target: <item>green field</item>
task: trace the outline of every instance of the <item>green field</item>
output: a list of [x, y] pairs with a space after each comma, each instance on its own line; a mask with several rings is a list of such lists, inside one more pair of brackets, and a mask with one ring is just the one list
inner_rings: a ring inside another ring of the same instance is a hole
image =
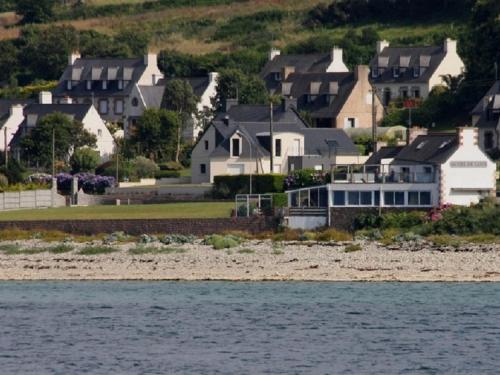
[[199, 202], [195, 203], [179, 203], [148, 205], [112, 206], [69, 207], [45, 209], [12, 211], [0, 213], [0, 221], [33, 220], [85, 220], [108, 219], [143, 219], [198, 218], [220, 218], [229, 217], [232, 208], [234, 208], [234, 203], [230, 202]]

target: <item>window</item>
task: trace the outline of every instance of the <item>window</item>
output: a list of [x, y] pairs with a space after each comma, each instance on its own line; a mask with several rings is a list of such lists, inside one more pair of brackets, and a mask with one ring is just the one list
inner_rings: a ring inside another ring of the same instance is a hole
[[425, 174], [432, 174], [432, 168], [430, 167], [424, 167], [423, 169]]
[[202, 174], [206, 174], [206, 164], [200, 164], [200, 173]]
[[356, 122], [355, 118], [348, 118], [347, 121], [347, 128], [355, 128], [355, 122]]
[[238, 157], [240, 154], [240, 139], [238, 138], [233, 138], [232, 141], [232, 154], [230, 154], [234, 157]]
[[274, 75], [274, 80], [277, 81], [281, 81], [282, 79], [282, 77], [281, 72], [275, 72]]
[[360, 193], [360, 204], [363, 205], [372, 205], [372, 192], [370, 191], [363, 191], [361, 192]]
[[373, 67], [371, 72], [372, 78], [377, 78], [378, 76], [378, 69], [375, 67]]
[[131, 103], [133, 107], [137, 107], [139, 103], [138, 99], [135, 97], [134, 97], [131, 102]]
[[209, 141], [207, 140], [204, 141], [204, 146], [205, 150], [208, 150], [209, 148]]
[[404, 200], [405, 202], [404, 196], [404, 192], [384, 192], [384, 204], [390, 206], [396, 205], [397, 206], [404, 205]]
[[408, 192], [408, 205], [413, 206], [415, 206], [419, 205], [419, 192]]
[[314, 168], [315, 171], [323, 171], [323, 165], [315, 165]]
[[489, 131], [485, 133], [484, 138], [484, 148], [486, 149], [490, 149], [494, 147], [494, 137], [492, 132]]
[[419, 76], [420, 70], [419, 72], [420, 68], [418, 67], [414, 67], [413, 70], [413, 76], [414, 78], [418, 78]]
[[400, 73], [399, 67], [393, 67], [393, 76], [394, 78], [398, 78], [399, 77], [399, 73]]
[[386, 106], [390, 103], [391, 99], [391, 95], [392, 95], [390, 88], [385, 88], [384, 91], [384, 97], [383, 95], [384, 101], [384, 105], [386, 105]]
[[108, 112], [108, 101], [105, 99], [101, 99], [99, 102], [99, 112], [102, 114], [107, 114]]
[[344, 206], [345, 204], [345, 192], [343, 191], [333, 191], [333, 205], [336, 206]]
[[430, 206], [431, 204], [431, 192], [427, 191], [412, 191], [408, 192], [408, 205], [411, 206]]
[[115, 113], [118, 114], [122, 114], [123, 112], [123, 100], [119, 99], [115, 101]]
[[124, 81], [120, 80], [118, 82], [118, 88], [119, 90], [123, 90], [123, 82]]
[[68, 80], [67, 83], [67, 90], [72, 90], [72, 81]]
[[280, 157], [281, 157], [281, 139], [275, 139], [275, 156]]
[[86, 89], [90, 91], [92, 88], [92, 81], [88, 80], [87, 82], [86, 80]]
[[416, 98], [420, 98], [420, 89], [418, 88], [414, 88], [412, 89], [413, 95], [413, 97]]
[[420, 193], [420, 205], [431, 205], [431, 192], [425, 191], [421, 192]]
[[102, 88], [103, 90], [107, 90], [108, 86], [108, 82], [105, 80], [103, 80], [102, 83]]
[[351, 205], [359, 205], [359, 192], [357, 191], [349, 191], [348, 194], [348, 204]]
[[100, 129], [98, 129], [98, 137], [102, 137], [102, 130]]
[[375, 206], [379, 206], [380, 204], [380, 191], [374, 191], [374, 204]]
[[408, 98], [408, 89], [407, 87], [403, 87], [400, 89], [401, 97], [405, 99]]

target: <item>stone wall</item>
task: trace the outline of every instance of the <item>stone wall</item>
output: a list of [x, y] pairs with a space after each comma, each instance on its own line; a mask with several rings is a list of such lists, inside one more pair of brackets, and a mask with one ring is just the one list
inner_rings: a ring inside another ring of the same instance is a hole
[[[379, 214], [379, 207], [345, 207], [341, 208], [334, 207], [330, 208], [331, 222], [330, 226], [337, 229], [349, 231], [353, 230], [353, 224], [355, 219], [359, 216], [365, 214], [371, 214], [375, 215]], [[412, 211], [419, 211], [427, 210], [424, 208], [421, 209], [417, 208], [409, 208], [383, 207], [380, 212], [383, 213], [393, 212]]]
[[118, 231], [122, 231], [131, 235], [138, 235], [146, 233], [153, 234], [191, 234], [199, 236], [233, 230], [238, 230], [256, 233], [267, 230], [272, 230], [276, 228], [277, 223], [274, 218], [258, 217], [253, 218], [224, 218], [202, 219], [145, 219], [103, 220], [57, 220], [35, 221], [18, 221], [0, 222], [0, 230], [16, 228], [19, 229], [32, 231], [55, 230], [65, 232], [71, 234], [93, 235], [101, 233], [110, 233]]

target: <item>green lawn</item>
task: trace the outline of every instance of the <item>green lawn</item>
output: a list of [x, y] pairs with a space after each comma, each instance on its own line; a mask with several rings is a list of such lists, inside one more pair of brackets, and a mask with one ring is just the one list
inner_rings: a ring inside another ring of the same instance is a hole
[[173, 218], [218, 218], [229, 217], [232, 208], [234, 208], [234, 203], [230, 202], [198, 202], [196, 203], [179, 203], [148, 205], [112, 206], [70, 207], [31, 210], [24, 210], [4, 212], [0, 212], [0, 221], [31, 220], [81, 220], [104, 219], [150, 219]]

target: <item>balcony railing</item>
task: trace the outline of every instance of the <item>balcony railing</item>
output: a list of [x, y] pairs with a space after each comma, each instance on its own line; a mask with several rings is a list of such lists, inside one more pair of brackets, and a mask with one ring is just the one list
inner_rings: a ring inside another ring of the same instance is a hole
[[412, 170], [416, 166], [406, 166], [398, 165], [398, 170], [396, 171], [393, 166], [389, 165], [337, 165], [332, 167], [331, 176], [331, 182], [334, 183], [416, 183], [433, 183], [436, 179], [435, 169], [429, 165], [430, 172], [413, 172]]

